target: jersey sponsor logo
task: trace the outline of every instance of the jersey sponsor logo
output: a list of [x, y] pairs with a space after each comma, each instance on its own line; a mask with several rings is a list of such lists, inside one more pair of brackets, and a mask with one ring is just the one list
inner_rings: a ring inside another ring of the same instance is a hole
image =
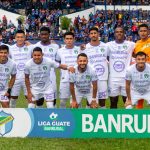
[[96, 68], [96, 72], [98, 76], [100, 76], [104, 74], [105, 70], [104, 66], [103, 66], [99, 64]]
[[24, 63], [20, 63], [17, 65], [17, 69], [20, 71], [23, 71], [25, 66], [25, 64]]
[[2, 136], [8, 133], [12, 130], [13, 125], [13, 121], [14, 119], [12, 115], [4, 112], [5, 111], [1, 111], [0, 114], [0, 133]]
[[115, 61], [113, 67], [116, 72], [121, 72], [125, 69], [125, 65], [124, 62], [120, 61], [116, 61], [116, 63]]

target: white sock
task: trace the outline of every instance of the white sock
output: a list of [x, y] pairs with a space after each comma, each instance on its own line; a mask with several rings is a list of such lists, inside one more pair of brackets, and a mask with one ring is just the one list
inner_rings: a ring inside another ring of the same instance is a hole
[[28, 108], [35, 108], [35, 104], [31, 103], [29, 103], [28, 106]]
[[46, 104], [47, 108], [54, 108], [54, 102], [53, 101], [49, 101], [49, 103], [47, 100]]
[[102, 106], [104, 107], [100, 107], [100, 109], [106, 109], [106, 106]]
[[15, 99], [11, 98], [10, 101], [9, 107], [12, 108], [16, 108], [16, 103], [17, 99]]
[[60, 100], [60, 108], [66, 108], [67, 99], [63, 99], [65, 100]]
[[37, 106], [36, 104], [36, 108], [43, 108], [42, 104], [41, 106]]

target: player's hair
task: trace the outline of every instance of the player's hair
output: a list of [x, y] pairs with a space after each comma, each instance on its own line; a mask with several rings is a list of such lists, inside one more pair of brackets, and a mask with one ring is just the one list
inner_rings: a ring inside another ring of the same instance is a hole
[[42, 49], [40, 47], [36, 47], [33, 49], [33, 54], [36, 50], [37, 51], [42, 53]]
[[115, 32], [117, 28], [119, 28], [123, 29], [124, 34], [125, 32], [125, 31], [124, 27], [120, 26], [118, 26], [114, 28], [114, 30]]
[[49, 27], [45, 26], [43, 26], [40, 28], [40, 32], [44, 31], [48, 31], [46, 32], [50, 33], [50, 31]]
[[148, 25], [146, 24], [142, 24], [138, 26], [138, 30], [140, 30], [141, 27], [145, 27], [145, 28], [149, 29]]
[[77, 60], [80, 56], [88, 58], [87, 57], [87, 55], [85, 53], [81, 53], [77, 56]]
[[22, 30], [17, 30], [15, 34], [15, 35], [19, 33], [21, 33], [25, 35], [25, 32]]
[[73, 32], [69, 31], [69, 32], [64, 33], [63, 37], [65, 38], [68, 34], [69, 35], [73, 36], [74, 39], [75, 36]]
[[97, 27], [93, 27], [89, 29], [89, 33], [93, 30], [97, 32], [98, 32], [98, 28]]
[[9, 47], [6, 45], [1, 45], [0, 47], [0, 51], [3, 50], [7, 50], [8, 53], [9, 51]]
[[146, 53], [145, 53], [141, 51], [140, 51], [136, 53], [135, 57], [139, 56], [143, 56], [147, 57]]

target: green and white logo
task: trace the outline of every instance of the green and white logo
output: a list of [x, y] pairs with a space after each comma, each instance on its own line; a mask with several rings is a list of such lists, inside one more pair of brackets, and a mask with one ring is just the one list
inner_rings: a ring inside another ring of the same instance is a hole
[[90, 75], [86, 75], [86, 79], [89, 80], [91, 79]]
[[78, 54], [78, 50], [74, 50], [74, 53], [77, 54]]
[[5, 68], [5, 72], [9, 72], [9, 68]]
[[51, 48], [49, 48], [49, 52], [53, 52], [53, 49]]
[[127, 45], [123, 45], [123, 47], [126, 51], [127, 47], [128, 49]]
[[149, 74], [144, 74], [144, 76], [146, 79], [149, 78]]
[[100, 51], [103, 52], [106, 50], [103, 48], [101, 48]]
[[43, 66], [43, 70], [47, 70], [47, 66]]
[[28, 48], [26, 47], [25, 46], [24, 51], [28, 51]]

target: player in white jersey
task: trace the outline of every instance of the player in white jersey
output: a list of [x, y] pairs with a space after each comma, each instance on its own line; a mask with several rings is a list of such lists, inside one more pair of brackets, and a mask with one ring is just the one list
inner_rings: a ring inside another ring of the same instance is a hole
[[109, 73], [108, 90], [109, 94], [111, 103], [110, 108], [117, 108], [117, 106], [119, 95], [121, 95], [123, 99], [123, 100], [125, 104], [126, 99], [125, 80], [126, 69], [130, 64], [132, 56], [132, 53], [134, 49], [134, 45], [135, 45], [133, 42], [127, 41], [125, 39], [124, 29], [121, 27], [117, 27], [115, 30], [115, 41], [112, 41], [107, 43], [108, 47], [109, 61]]
[[42, 49], [39, 47], [35, 47], [33, 50], [32, 56], [33, 58], [26, 63], [25, 70], [25, 83], [27, 88], [28, 96], [28, 100], [32, 103], [32, 107], [30, 108], [34, 108], [36, 104], [36, 101], [40, 101], [38, 100], [44, 97], [44, 98], [46, 101], [47, 108], [54, 108], [54, 91], [52, 85], [52, 84], [50, 81], [50, 73], [51, 68], [59, 68], [67, 70], [68, 66], [66, 65], [60, 64], [55, 62], [48, 58], [44, 57], [43, 56]]
[[139, 99], [145, 99], [150, 105], [150, 65], [146, 63], [146, 57], [147, 57], [145, 53], [141, 51], [141, 52], [136, 53], [136, 64], [135, 64], [131, 66], [127, 69], [126, 78], [126, 86], [127, 98], [126, 105], [124, 106], [135, 105], [136, 105]]
[[[65, 64], [69, 66], [73, 66], [76, 65], [77, 56], [78, 56], [80, 49], [79, 47], [74, 46], [75, 37], [74, 39], [74, 33], [70, 32], [66, 32], [64, 35], [64, 38], [65, 46], [61, 48], [57, 51], [56, 57], [56, 61], [62, 63], [60, 64]], [[66, 107], [66, 103], [68, 99], [69, 97], [70, 99], [70, 88], [69, 79], [69, 75], [68, 71], [63, 70], [61, 71], [60, 84], [60, 106], [61, 108], [65, 108]]]
[[105, 101], [108, 97], [108, 88], [107, 84], [108, 76], [108, 60], [107, 62], [108, 50], [107, 45], [104, 43], [99, 41], [99, 37], [98, 28], [94, 27], [92, 27], [89, 31], [89, 36], [91, 40], [90, 43], [87, 44], [85, 50], [83, 50], [83, 53], [86, 53], [88, 57], [89, 63], [96, 71], [98, 78], [98, 95], [99, 105], [102, 107], [100, 108], [105, 108]]
[[70, 83], [70, 90], [72, 97], [71, 101], [71, 105], [73, 108], [77, 108], [79, 105], [81, 108], [81, 102], [82, 98], [86, 98], [88, 102], [92, 108], [96, 108], [98, 106], [97, 93], [97, 83], [98, 77], [97, 79], [97, 74], [94, 68], [93, 68], [89, 65], [88, 64], [88, 59], [86, 54], [84, 53], [80, 53], [77, 58], [77, 66], [75, 66], [75, 73], [70, 73], [70, 79], [69, 77]]
[[[16, 100], [17, 100], [21, 90], [22, 88], [23, 90], [25, 97], [27, 93], [24, 79], [24, 70], [25, 64], [30, 58], [31, 60], [32, 51], [33, 47], [32, 45], [28, 46], [25, 45], [25, 37], [26, 39], [24, 31], [20, 30], [18, 30], [15, 35], [16, 42], [17, 43], [11, 46], [10, 47], [10, 57], [15, 61], [17, 69], [17, 73], [15, 83], [12, 89], [11, 99], [10, 102], [10, 106], [11, 108], [15, 108], [16, 106]], [[30, 102], [28, 105], [30, 106]]]
[[14, 61], [13, 61], [9, 58], [8, 57], [9, 53], [9, 49], [8, 46], [4, 45], [1, 45], [0, 48], [0, 102], [2, 106], [2, 107], [7, 108], [9, 107], [9, 99], [11, 95], [11, 90], [14, 84], [16, 76], [16, 65]]
[[[40, 37], [41, 41], [40, 41], [33, 46], [38, 47], [40, 47], [42, 50], [44, 54], [44, 57], [50, 58], [51, 60], [55, 61], [55, 59], [56, 53], [59, 48], [59, 45], [56, 44], [51, 42], [50, 39], [50, 29], [47, 27], [43, 26], [40, 30]], [[55, 69], [53, 68], [51, 68], [50, 79], [52, 80], [49, 82], [52, 82], [53, 88], [55, 92], [55, 98], [54, 105], [56, 104], [57, 92], [56, 80], [56, 76]], [[44, 98], [43, 101], [44, 103]]]

